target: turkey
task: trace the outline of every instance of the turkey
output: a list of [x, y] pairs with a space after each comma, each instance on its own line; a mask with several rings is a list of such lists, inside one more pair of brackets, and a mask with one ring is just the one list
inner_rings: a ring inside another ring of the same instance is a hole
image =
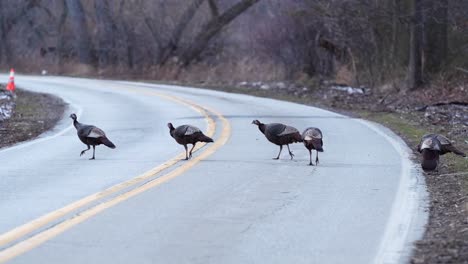
[[[203, 134], [200, 129], [194, 126], [188, 125], [182, 125], [175, 128], [172, 123], [167, 123], [170, 131], [170, 135], [176, 140], [176, 142], [184, 146], [186, 152], [186, 156], [185, 161], [192, 157], [192, 152], [197, 142], [207, 142], [205, 143], [213, 142], [213, 139]], [[187, 154], [187, 147], [188, 143], [193, 145], [190, 151]]]
[[89, 159], [94, 161], [95, 157], [95, 146], [103, 144], [110, 148], [115, 149], [116, 147], [106, 136], [103, 130], [100, 129], [95, 126], [82, 124], [77, 121], [77, 117], [74, 113], [69, 116], [73, 119], [73, 124], [77, 131], [78, 136], [81, 141], [86, 145], [87, 145], [87, 149], [81, 151], [80, 156], [82, 156], [86, 151], [90, 150], [90, 146], [93, 146], [93, 156]]
[[289, 126], [283, 124], [277, 123], [264, 124], [257, 120], [253, 120], [251, 123], [257, 125], [259, 129], [265, 136], [272, 143], [280, 146], [280, 150], [277, 157], [272, 159], [279, 159], [283, 146], [285, 144], [288, 148], [289, 153], [292, 161], [294, 155], [289, 148], [289, 144], [303, 141], [299, 132], [296, 128]]
[[312, 159], [312, 149], [315, 149], [317, 153], [316, 160], [316, 165], [319, 163], [318, 152], [323, 152], [323, 140], [322, 142], [323, 136], [321, 130], [317, 128], [313, 127], [308, 127], [310, 128], [306, 128], [302, 134], [302, 139], [305, 147], [308, 149], [310, 157], [310, 161], [309, 165], [313, 166]]
[[421, 165], [424, 170], [434, 170], [437, 168], [439, 161], [439, 156], [450, 152], [465, 157], [467, 155], [456, 148], [451, 144], [450, 140], [443, 136], [438, 134], [428, 134], [423, 136], [420, 142], [417, 147], [418, 151], [422, 154], [422, 158]]

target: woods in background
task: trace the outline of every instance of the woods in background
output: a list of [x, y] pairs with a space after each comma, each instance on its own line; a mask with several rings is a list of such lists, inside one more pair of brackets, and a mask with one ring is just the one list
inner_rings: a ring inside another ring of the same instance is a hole
[[2, 0], [0, 4], [0, 65], [4, 68], [15, 66], [18, 70], [35, 73], [45, 70], [55, 74], [90, 75], [167, 79], [188, 79], [195, 81], [293, 80], [308, 78], [331, 79], [351, 85], [365, 85], [371, 87], [395, 80], [403, 80], [407, 89], [416, 88], [441, 75], [466, 74], [463, 70], [468, 68], [468, 1], [450, 0], [289, 0], [153, 0]]

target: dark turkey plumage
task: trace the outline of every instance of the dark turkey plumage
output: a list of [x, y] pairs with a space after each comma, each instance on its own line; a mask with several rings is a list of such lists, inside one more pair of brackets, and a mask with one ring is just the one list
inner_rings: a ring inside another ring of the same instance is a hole
[[454, 147], [450, 141], [450, 140], [443, 136], [438, 134], [428, 134], [423, 136], [420, 142], [417, 147], [418, 151], [422, 154], [422, 158], [421, 165], [424, 170], [434, 170], [437, 168], [439, 161], [439, 156], [451, 152], [461, 156], [466, 157], [466, 154]]
[[[194, 126], [188, 125], [182, 125], [175, 128], [171, 123], [167, 123], [170, 131], [170, 135], [176, 140], [176, 142], [184, 146], [186, 153], [186, 160], [192, 157], [192, 152], [197, 142], [213, 142], [213, 139], [203, 134], [200, 129]], [[189, 153], [187, 153], [187, 147], [188, 143], [193, 145]]]
[[312, 149], [315, 149], [317, 153], [316, 160], [316, 164], [318, 164], [319, 163], [318, 152], [323, 152], [323, 136], [321, 130], [317, 128], [313, 127], [308, 127], [310, 128], [306, 128], [302, 134], [302, 139], [305, 147], [308, 149], [310, 157], [310, 161], [309, 165], [313, 165], [312, 160]]
[[280, 150], [277, 157], [273, 159], [279, 159], [282, 149], [283, 145], [287, 145], [291, 159], [293, 159], [294, 155], [289, 148], [289, 144], [298, 142], [302, 142], [301, 135], [297, 129], [291, 126], [283, 125], [285, 124], [276, 123], [264, 124], [257, 120], [255, 120], [251, 123], [257, 125], [259, 129], [271, 143], [275, 144], [280, 146]]
[[69, 116], [73, 119], [73, 124], [77, 130], [77, 134], [80, 140], [86, 145], [87, 145], [87, 149], [81, 151], [80, 156], [82, 156], [86, 151], [90, 150], [90, 146], [93, 146], [93, 155], [91, 159], [95, 159], [95, 146], [103, 144], [110, 148], [114, 149], [116, 147], [107, 137], [104, 131], [95, 126], [82, 124], [77, 121], [77, 117], [74, 113]]

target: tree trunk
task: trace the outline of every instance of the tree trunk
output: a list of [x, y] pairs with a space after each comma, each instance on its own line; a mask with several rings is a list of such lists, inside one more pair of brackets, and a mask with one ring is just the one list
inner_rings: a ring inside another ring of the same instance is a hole
[[410, 28], [411, 32], [410, 41], [410, 58], [408, 70], [408, 89], [415, 89], [421, 86], [423, 82], [422, 54], [423, 27], [422, 18], [422, 4], [423, 0], [413, 0], [413, 17], [412, 22]]
[[97, 26], [97, 31], [98, 45], [96, 55], [98, 62], [98, 68], [104, 68], [110, 64], [111, 64], [111, 57], [113, 53], [115, 46], [114, 37], [115, 28], [110, 11], [108, 0], [99, 0], [95, 2], [95, 10]]
[[[134, 32], [125, 19], [121, 19], [120, 21], [121, 29], [121, 34], [123, 37], [125, 45], [125, 61], [127, 66], [129, 70], [133, 70], [135, 66], [135, 52], [134, 50], [136, 45], [135, 40]], [[123, 1], [120, 3], [119, 12], [119, 17], [123, 18], [124, 16], [124, 12], [126, 3], [130, 3], [127, 1]]]
[[208, 0], [208, 2], [210, 9], [212, 17], [218, 17], [219, 15], [219, 9], [217, 5], [215, 0]]
[[160, 57], [160, 64], [163, 65], [168, 61], [168, 59], [174, 56], [179, 48], [179, 43], [183, 33], [197, 12], [197, 11], [201, 5], [205, 0], [194, 0], [191, 5], [187, 8], [181, 17], [174, 30], [170, 38], [168, 44], [161, 48]]
[[231, 22], [238, 16], [260, 0], [242, 0], [227, 10], [222, 14], [216, 17], [214, 17], [204, 26], [199, 34], [195, 38], [191, 45], [182, 55], [182, 62], [184, 66], [189, 64], [202, 53], [211, 39], [215, 36], [226, 26]]
[[448, 4], [448, 0], [430, 0], [427, 7], [425, 31], [426, 40], [425, 47], [425, 71], [429, 73], [435, 73], [441, 70], [447, 56], [447, 50]]
[[80, 63], [87, 64], [91, 64], [91, 44], [90, 37], [88, 31], [84, 10], [82, 4], [80, 0], [65, 0], [68, 11], [69, 16], [71, 20], [72, 29], [75, 35], [74, 41], [76, 50], [78, 55], [78, 59]]
[[63, 64], [65, 53], [65, 43], [66, 41], [64, 35], [65, 37], [65, 23], [68, 17], [68, 11], [66, 5], [65, 0], [63, 0], [63, 7], [62, 14], [61, 14], [58, 26], [58, 30], [57, 49], [57, 72], [58, 74], [62, 74], [63, 68]]
[[7, 45], [8, 45], [6, 36], [5, 17], [3, 4], [0, 0], [0, 36], [3, 41], [0, 42], [0, 63], [2, 66], [4, 62], [8, 64], [8, 59], [3, 60], [7, 55]]
[[24, 3], [18, 3], [18, 7], [14, 10], [5, 10], [4, 2], [0, 0], [0, 35], [1, 39], [0, 50], [0, 59], [2, 59], [9, 65], [14, 62], [14, 58], [11, 53], [12, 51], [10, 45], [8, 41], [8, 36], [13, 27], [19, 23], [19, 21], [23, 20], [28, 12], [39, 4], [39, 1], [35, 0], [30, 0]]
[[398, 48], [398, 40], [399, 26], [398, 17], [400, 14], [400, 1], [398, 0], [392, 0], [392, 33], [391, 44], [390, 57], [393, 61], [394, 66], [398, 64], [398, 60], [399, 56], [397, 46]]

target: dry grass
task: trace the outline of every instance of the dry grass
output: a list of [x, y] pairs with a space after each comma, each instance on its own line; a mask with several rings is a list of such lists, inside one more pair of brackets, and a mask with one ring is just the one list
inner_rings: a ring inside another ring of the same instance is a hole
[[[222, 63], [223, 64], [212, 65], [201, 63], [191, 66], [187, 69], [180, 71], [177, 80], [192, 83], [217, 83], [224, 82], [228, 79], [230, 83], [234, 83], [244, 81], [270, 81], [281, 80], [286, 77], [286, 69], [270, 61], [260, 61], [259, 59], [251, 58], [244, 58], [239, 60], [226, 62]], [[173, 79], [160, 78], [164, 80], [175, 80]]]
[[337, 67], [337, 71], [335, 75], [335, 82], [339, 84], [343, 84], [351, 86], [355, 86], [357, 82], [356, 81], [355, 75], [353, 73], [349, 68], [351, 68], [347, 65], [340, 65]]

